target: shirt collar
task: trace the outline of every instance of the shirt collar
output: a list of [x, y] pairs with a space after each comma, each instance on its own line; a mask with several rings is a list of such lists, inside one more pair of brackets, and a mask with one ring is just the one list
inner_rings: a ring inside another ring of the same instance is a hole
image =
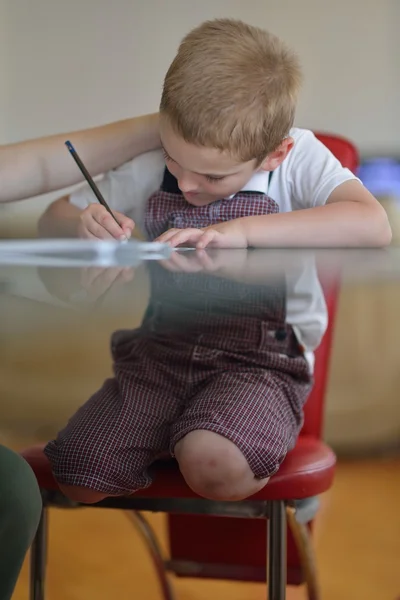
[[[269, 172], [264, 170], [254, 173], [253, 175], [247, 183], [243, 187], [240, 191], [249, 191], [258, 192], [262, 193], [266, 195], [268, 194], [269, 180]], [[227, 197], [226, 199], [232, 199], [236, 194]]]

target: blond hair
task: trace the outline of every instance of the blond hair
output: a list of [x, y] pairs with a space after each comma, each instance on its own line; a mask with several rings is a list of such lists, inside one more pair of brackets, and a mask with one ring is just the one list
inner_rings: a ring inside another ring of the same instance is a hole
[[255, 159], [260, 162], [271, 152], [275, 150], [287, 135], [293, 124], [298, 93], [301, 82], [301, 70], [296, 55], [277, 37], [259, 28], [232, 19], [218, 19], [204, 23], [189, 33], [181, 42], [178, 52], [165, 77], [160, 110], [169, 120], [176, 133], [190, 143], [228, 151], [243, 162]]

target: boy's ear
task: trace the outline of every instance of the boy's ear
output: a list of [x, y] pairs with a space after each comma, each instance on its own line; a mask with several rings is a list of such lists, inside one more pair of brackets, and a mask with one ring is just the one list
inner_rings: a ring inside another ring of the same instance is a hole
[[261, 164], [260, 169], [267, 171], [272, 171], [276, 169], [285, 159], [294, 146], [294, 139], [289, 136], [284, 139], [278, 147], [278, 148], [269, 154], [264, 160]]

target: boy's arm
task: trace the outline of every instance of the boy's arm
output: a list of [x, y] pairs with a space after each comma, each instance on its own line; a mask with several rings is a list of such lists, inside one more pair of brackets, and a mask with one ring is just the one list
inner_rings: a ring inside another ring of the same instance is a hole
[[76, 237], [94, 239], [130, 239], [134, 225], [133, 218], [140, 228], [146, 201], [159, 187], [162, 180], [165, 164], [161, 150], [145, 153], [109, 172], [97, 182], [97, 185], [119, 223], [120, 227], [106, 209], [97, 202], [90, 187], [86, 185], [78, 189], [69, 197], [65, 197], [52, 202], [40, 218], [38, 225], [40, 237]]
[[71, 140], [92, 176], [108, 171], [130, 160], [140, 154], [160, 147], [158, 127], [158, 114], [150, 114], [72, 133], [60, 134], [13, 144], [0, 146], [0, 202], [8, 202], [20, 200], [68, 187], [82, 181], [82, 175], [64, 147], [64, 143], [67, 139]]
[[[70, 308], [78, 308], [82, 310], [93, 310], [96, 306], [101, 308], [101, 302], [111, 289], [120, 287], [129, 283], [133, 278], [135, 273], [133, 268], [117, 267], [106, 267], [94, 266], [90, 267], [67, 269], [60, 269], [56, 267], [39, 267], [37, 273], [39, 278], [50, 298], [45, 297], [44, 302], [50, 302], [56, 300], [56, 305], [60, 300], [66, 309], [68, 304]], [[43, 301], [43, 295], [42, 293], [39, 300]]]
[[213, 249], [194, 252], [173, 252], [170, 257], [161, 263], [166, 269], [173, 272], [194, 273], [203, 273], [243, 283], [258, 285], [265, 284], [270, 280], [284, 276], [289, 279], [296, 277], [306, 263], [314, 260], [314, 251], [305, 251], [301, 253], [294, 251], [286, 251], [267, 249], [244, 249], [236, 249], [234, 255], [230, 249]]
[[250, 245], [298, 247], [380, 247], [388, 245], [391, 239], [391, 229], [384, 209], [372, 195], [348, 169], [344, 169], [338, 160], [311, 131], [302, 130], [297, 136], [294, 148], [283, 165], [283, 172], [290, 183], [293, 212], [274, 214], [256, 221], [252, 218], [244, 222], [246, 236]]
[[207, 247], [232, 248], [257, 247], [262, 248], [279, 247], [283, 248], [296, 247], [317, 248], [340, 247], [383, 247], [390, 244], [392, 235], [390, 225], [385, 210], [358, 180], [349, 180], [338, 186], [330, 195], [325, 205], [302, 209], [291, 212], [245, 217], [199, 229], [170, 230], [160, 236], [157, 241], [165, 242], [174, 247], [189, 243], [200, 249]]
[[380, 247], [388, 245], [391, 239], [391, 231], [387, 216], [382, 206], [354, 176], [348, 169], [344, 169], [338, 160], [315, 136], [311, 131], [297, 130], [295, 134], [295, 146], [272, 178], [271, 197], [278, 200], [281, 194], [290, 194], [290, 200], [286, 197], [286, 203], [292, 207], [292, 212], [284, 212], [262, 216], [246, 217], [226, 223], [216, 224], [202, 232], [192, 230], [184, 232], [169, 231], [160, 238], [174, 245], [190, 242], [200, 247], [211, 245], [221, 247], [243, 247], [247, 245], [257, 247]]
[[59, 199], [50, 204], [40, 218], [38, 224], [38, 232], [41, 237], [56, 238], [60, 237], [63, 238], [78, 237], [78, 229], [82, 210], [70, 203], [68, 195]]
[[349, 180], [338, 186], [330, 195], [325, 205], [291, 212], [253, 217], [246, 217], [239, 220], [249, 246], [262, 247], [385, 247], [391, 242], [391, 228], [385, 210], [366, 188], [358, 180]]

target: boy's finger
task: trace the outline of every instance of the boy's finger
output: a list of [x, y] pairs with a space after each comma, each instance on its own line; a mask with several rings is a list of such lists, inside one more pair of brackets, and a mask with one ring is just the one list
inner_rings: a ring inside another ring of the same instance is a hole
[[90, 291], [93, 295], [96, 298], [100, 297], [112, 287], [116, 282], [123, 268], [112, 268], [104, 269], [101, 275], [95, 279], [91, 287]]
[[[105, 211], [100, 213], [98, 212], [93, 215], [96, 222], [101, 227], [112, 237], [119, 240], [126, 239], [126, 234], [122, 228], [107, 211], [103, 210]], [[93, 233], [98, 234], [92, 230]]]
[[188, 254], [176, 252], [171, 258], [175, 259], [176, 263], [179, 267], [181, 272], [194, 273], [202, 272], [203, 268], [200, 262], [195, 255], [190, 253], [188, 257]]
[[104, 267], [87, 267], [82, 270], [81, 276], [81, 282], [83, 286], [86, 289], [92, 286], [95, 280], [100, 276], [104, 269]]
[[171, 246], [174, 247], [184, 244], [188, 242], [192, 243], [196, 243], [201, 236], [203, 235], [203, 231], [198, 229], [185, 229], [173, 235], [168, 241]]
[[121, 228], [125, 234], [128, 239], [130, 238], [135, 227], [135, 223], [133, 220], [126, 216], [118, 212], [114, 212], [115, 216]]
[[132, 229], [127, 227], [123, 226], [123, 231], [126, 239], [130, 239], [132, 235]]
[[201, 264], [203, 268], [203, 270], [207, 271], [212, 272], [218, 269], [218, 266], [211, 256], [203, 249], [201, 249], [197, 251], [197, 255]]
[[89, 237], [102, 240], [109, 239], [119, 239], [114, 236], [105, 228], [94, 220], [92, 220], [86, 227]]
[[167, 231], [162, 234], [155, 240], [156, 242], [165, 243], [168, 241], [180, 230], [174, 228]]
[[203, 249], [205, 248], [215, 239], [216, 235], [216, 231], [211, 229], [210, 229], [206, 231], [205, 231], [199, 240], [196, 247], [199, 249]]
[[180, 272], [182, 269], [181, 257], [176, 253], [174, 253], [166, 260], [161, 261], [162, 266], [167, 270], [171, 272]]

